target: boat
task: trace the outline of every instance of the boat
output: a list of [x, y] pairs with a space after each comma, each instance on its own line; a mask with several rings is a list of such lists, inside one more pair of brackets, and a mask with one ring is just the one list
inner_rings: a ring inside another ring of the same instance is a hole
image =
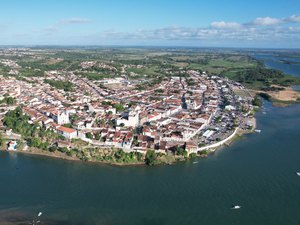
[[197, 164], [198, 162], [199, 161], [195, 161], [194, 163], [193, 161], [193, 164]]
[[32, 223], [29, 224], [31, 225], [35, 225], [40, 224], [41, 220], [40, 222], [39, 217], [44, 213], [40, 212], [37, 214], [37, 217], [36, 215], [32, 222]]
[[242, 207], [238, 205], [235, 205], [230, 208], [232, 209], [240, 209]]
[[296, 172], [297, 175], [300, 176], [300, 172]]
[[256, 134], [257, 133], [261, 133], [261, 130], [257, 129], [255, 129]]

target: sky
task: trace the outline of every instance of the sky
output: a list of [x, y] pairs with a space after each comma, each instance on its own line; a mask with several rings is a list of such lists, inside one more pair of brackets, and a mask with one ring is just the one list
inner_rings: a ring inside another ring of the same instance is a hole
[[98, 0], [11, 0], [0, 2], [0, 45], [101, 45], [144, 46], [184, 46], [207, 47], [233, 47], [276, 48], [300, 48], [300, 0], [294, 0], [208, 0]]

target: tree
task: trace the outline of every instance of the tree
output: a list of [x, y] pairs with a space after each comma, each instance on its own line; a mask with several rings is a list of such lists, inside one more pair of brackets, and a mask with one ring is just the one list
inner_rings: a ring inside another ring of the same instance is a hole
[[45, 79], [44, 82], [58, 89], [61, 89], [65, 91], [74, 91], [74, 84], [69, 81], [55, 80]]
[[151, 166], [155, 164], [157, 157], [156, 153], [154, 153], [156, 152], [152, 150], [148, 150], [145, 157], [145, 162], [146, 164]]
[[121, 162], [122, 160], [123, 162], [126, 155], [126, 153], [121, 149], [119, 149], [119, 150], [115, 152], [114, 157], [115, 157], [117, 161]]
[[187, 156], [187, 152], [184, 148], [178, 147], [176, 147], [175, 152], [176, 155], [181, 156], [185, 156], [186, 157]]
[[47, 149], [51, 152], [55, 152], [57, 149], [57, 147], [56, 146], [52, 146]]
[[1, 133], [0, 134], [0, 148], [4, 142], [4, 140]]
[[262, 101], [258, 96], [254, 96], [256, 97], [252, 100], [252, 104], [255, 106], [261, 107], [262, 105]]
[[97, 133], [94, 135], [96, 140], [100, 140], [101, 137], [99, 133]]
[[118, 111], [123, 111], [124, 110], [124, 106], [121, 104], [117, 103], [112, 106], [116, 109], [116, 111], [120, 112]]
[[40, 143], [40, 140], [36, 138], [29, 138], [28, 140], [27, 138], [27, 143], [29, 147], [38, 147]]
[[16, 103], [16, 99], [12, 97], [8, 96], [4, 96], [4, 100], [3, 98], [0, 102], [0, 104], [4, 104], [2, 103], [9, 105], [14, 105]]
[[143, 155], [142, 153], [138, 152], [136, 152], [137, 159], [138, 161], [142, 161]]
[[86, 132], [86, 137], [90, 139], [93, 139], [93, 137], [92, 133], [88, 132], [87, 134]]

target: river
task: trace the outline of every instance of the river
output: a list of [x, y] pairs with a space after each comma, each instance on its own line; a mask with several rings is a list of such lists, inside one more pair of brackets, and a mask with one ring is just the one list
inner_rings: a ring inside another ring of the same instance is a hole
[[[296, 171], [300, 171], [300, 105], [292, 105], [284, 108], [274, 107], [269, 103], [265, 101], [263, 110], [257, 113], [258, 128], [263, 132], [246, 135], [228, 147], [222, 148], [206, 159], [198, 159], [169, 166], [143, 167], [120, 167], [69, 161], [16, 153], [0, 152], [0, 224], [27, 224], [40, 211], [44, 212], [41, 218], [42, 224], [51, 225], [178, 225], [186, 224], [193, 225], [203, 224], [208, 225], [251, 225], [255, 224], [272, 225], [299, 225], [300, 217], [299, 211], [300, 205], [300, 177], [296, 175]], [[241, 210], [234, 210], [230, 209], [232, 205], [242, 205]]]
[[258, 53], [251, 55], [256, 59], [262, 61], [265, 65], [266, 67], [284, 71], [286, 74], [291, 75], [298, 77], [300, 77], [300, 57], [294, 57], [291, 55], [287, 54], [283, 56], [273, 53]]

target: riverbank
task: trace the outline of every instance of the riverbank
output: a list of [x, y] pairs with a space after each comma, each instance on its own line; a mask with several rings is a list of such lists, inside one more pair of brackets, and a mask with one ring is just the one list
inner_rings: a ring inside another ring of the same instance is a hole
[[107, 161], [99, 161], [95, 159], [87, 160], [82, 160], [76, 157], [69, 156], [63, 153], [57, 151], [53, 153], [38, 149], [29, 148], [28, 150], [18, 150], [12, 151], [4, 150], [0, 149], [1, 152], [6, 152], [20, 154], [33, 155], [47, 157], [57, 159], [70, 161], [77, 162], [82, 162], [96, 164], [94, 163], [99, 163], [108, 165], [119, 166], [138, 166], [145, 165], [145, 163], [144, 162], [126, 163], [122, 163]]
[[[164, 152], [149, 150], [142, 152], [133, 151], [129, 152], [125, 152], [121, 149], [115, 148], [104, 148], [93, 146], [80, 146], [83, 148], [62, 148], [54, 147], [46, 150], [35, 147], [24, 146], [22, 150], [19, 145], [16, 150], [8, 151], [9, 152], [36, 155], [72, 161], [95, 163], [101, 163], [110, 165], [121, 166], [155, 165], [164, 164], [169, 165], [181, 161], [186, 161], [198, 157], [205, 157], [205, 155], [213, 149], [213, 151], [220, 148], [223, 145], [229, 145], [237, 134], [240, 136], [245, 133], [253, 132], [256, 127], [256, 123], [255, 116], [251, 118], [247, 118], [245, 121], [241, 121], [241, 124], [246, 124], [252, 128], [252, 130], [244, 130], [236, 128], [233, 133], [223, 140], [210, 145], [195, 149], [191, 151], [185, 151], [183, 147], [176, 150]], [[2, 149], [6, 149], [7, 142], [3, 144]], [[19, 142], [24, 142], [20, 136], [19, 138]]]
[[[219, 149], [224, 145], [228, 146], [244, 134], [251, 133], [255, 130], [256, 126], [256, 120], [254, 116], [251, 120], [251, 124], [253, 124], [252, 129], [248, 130], [236, 129], [233, 134], [224, 140], [220, 142], [221, 144], [216, 143], [214, 147], [206, 146], [200, 149], [195, 152], [190, 152], [189, 156], [180, 156], [169, 153], [165, 154], [161, 154], [157, 153], [156, 158], [154, 165], [160, 165], [162, 164], [169, 165], [173, 164], [177, 162], [188, 161], [186, 160], [192, 159], [196, 157], [203, 158], [207, 157], [208, 153], [214, 152]], [[83, 160], [77, 157], [69, 156], [66, 154], [58, 151], [52, 152], [47, 151], [35, 148], [27, 148], [27, 150], [14, 150], [16, 151], [0, 150], [0, 151], [13, 153], [20, 154], [24, 154], [41, 156], [77, 162], [94, 163], [104, 164], [116, 166], [138, 166], [147, 165], [144, 157], [143, 161], [139, 161], [122, 163], [114, 161], [109, 161], [101, 160], [101, 161], [94, 158], [90, 158], [87, 160]], [[203, 153], [197, 154], [202, 151]], [[191, 155], [192, 153], [197, 155]]]
[[277, 86], [275, 87], [283, 88], [283, 90], [273, 91], [268, 91], [254, 90], [252, 89], [248, 91], [254, 96], [257, 94], [264, 93], [262, 94], [267, 94], [267, 96], [271, 96], [269, 100], [273, 103], [274, 106], [285, 106], [290, 104], [299, 103], [300, 101], [300, 91], [295, 90], [291, 87], [285, 87]]

